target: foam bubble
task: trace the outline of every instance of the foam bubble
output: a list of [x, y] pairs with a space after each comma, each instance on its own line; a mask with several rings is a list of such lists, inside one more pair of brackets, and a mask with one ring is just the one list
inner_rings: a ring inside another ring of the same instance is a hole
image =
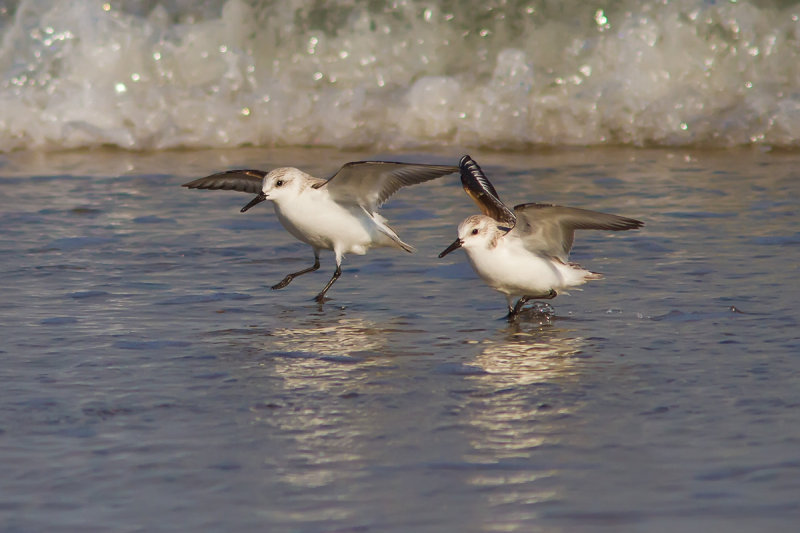
[[800, 9], [776, 3], [678, 1], [642, 4], [629, 0], [604, 10], [576, 0], [560, 3], [464, 2], [451, 5], [415, 0], [382, 4], [359, 0], [340, 7], [298, 0], [254, 6], [242, 0], [197, 3], [177, 0], [168, 3], [126, 2], [123, 7], [99, 0], [23, 0], [0, 20], [0, 150], [73, 148], [106, 145], [138, 150], [263, 145], [312, 145], [388, 149], [428, 146], [481, 146], [508, 150], [538, 143], [563, 145], [604, 144], [725, 146], [747, 144], [798, 146], [800, 127]]

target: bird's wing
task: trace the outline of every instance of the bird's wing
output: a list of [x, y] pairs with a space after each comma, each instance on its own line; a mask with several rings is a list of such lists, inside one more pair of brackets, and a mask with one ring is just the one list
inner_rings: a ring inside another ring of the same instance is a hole
[[477, 204], [484, 215], [491, 217], [510, 230], [516, 223], [516, 216], [500, 199], [496, 191], [477, 163], [468, 155], [464, 155], [459, 163], [462, 185], [467, 193]]
[[372, 213], [379, 207], [394, 193], [402, 187], [417, 184], [443, 176], [458, 171], [458, 167], [448, 166], [372, 161], [348, 162], [327, 181], [313, 186], [317, 188], [326, 187], [330, 194], [335, 200], [346, 203], [357, 203]]
[[514, 207], [518, 223], [513, 233], [523, 241], [525, 247], [532, 251], [554, 257], [566, 262], [574, 240], [574, 231], [578, 229], [593, 229], [619, 231], [639, 228], [644, 225], [641, 221], [611, 214], [576, 208], [534, 203], [520, 204]]
[[200, 178], [184, 184], [182, 186], [193, 189], [232, 190], [249, 193], [257, 194], [261, 192], [263, 178], [267, 173], [261, 170], [243, 169], [238, 169], [217, 173], [206, 177]]

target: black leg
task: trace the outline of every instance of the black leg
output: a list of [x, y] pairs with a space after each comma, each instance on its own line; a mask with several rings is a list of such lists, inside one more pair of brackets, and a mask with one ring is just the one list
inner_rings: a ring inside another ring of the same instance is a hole
[[524, 296], [519, 299], [513, 308], [513, 309], [509, 307], [509, 313], [507, 317], [510, 320], [514, 320], [518, 315], [521, 311], [525, 303], [532, 299], [552, 299], [556, 297], [557, 293], [554, 289], [550, 289], [548, 293], [542, 296]]
[[315, 260], [314, 265], [310, 267], [297, 272], [291, 273], [286, 276], [282, 281], [275, 285], [271, 287], [274, 290], [280, 289], [285, 287], [297, 276], [318, 270], [320, 268], [319, 255], [315, 252]]
[[333, 284], [340, 276], [342, 272], [340, 267], [342, 266], [338, 265], [332, 277], [331, 278], [319, 294], [314, 298], [317, 302], [322, 303], [324, 302], [326, 292], [328, 291]]
[[524, 305], [531, 297], [527, 296], [523, 296], [518, 300], [513, 309], [509, 308], [509, 313], [507, 318], [510, 320], [514, 320], [517, 316], [521, 310]]

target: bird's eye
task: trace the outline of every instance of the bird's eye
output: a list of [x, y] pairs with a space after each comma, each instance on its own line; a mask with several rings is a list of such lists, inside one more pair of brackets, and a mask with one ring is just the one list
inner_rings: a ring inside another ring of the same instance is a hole
[[278, 180], [276, 183], [276, 187], [281, 187], [284, 183], [284, 181], [282, 180]]
[[477, 228], [476, 228], [471, 231], [472, 236], [473, 235], [477, 235], [479, 231]]

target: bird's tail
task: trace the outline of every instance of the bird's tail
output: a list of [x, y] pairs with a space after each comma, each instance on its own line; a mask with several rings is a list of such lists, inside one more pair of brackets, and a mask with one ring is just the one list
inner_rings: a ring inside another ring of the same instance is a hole
[[415, 248], [401, 240], [394, 230], [386, 224], [386, 220], [378, 213], [368, 213], [376, 225], [379, 231], [390, 239], [390, 243], [388, 244], [404, 250], [409, 253], [415, 253]]
[[393, 239], [395, 243], [396, 242], [398, 246], [404, 250], [409, 253], [414, 253], [416, 250], [413, 246], [406, 243], [402, 241], [398, 238], [399, 239]]
[[574, 284], [582, 284], [589, 281], [603, 279], [604, 275], [600, 273], [587, 270], [577, 263], [571, 262], [567, 263], [570, 268], [569, 274], [574, 278]]
[[604, 275], [601, 273], [591, 271], [587, 271], [588, 273], [585, 277], [586, 280], [597, 280], [604, 279]]

